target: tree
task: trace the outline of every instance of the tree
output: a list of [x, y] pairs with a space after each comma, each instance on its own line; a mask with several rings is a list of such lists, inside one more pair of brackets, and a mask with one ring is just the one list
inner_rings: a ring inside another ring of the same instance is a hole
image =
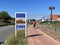
[[31, 19], [31, 21], [37, 21], [35, 19]]
[[12, 18], [7, 12], [3, 11], [2, 13], [4, 20], [10, 20]]
[[49, 9], [50, 11], [51, 9], [51, 22], [52, 20], [52, 10], [56, 9], [55, 8], [54, 6], [50, 6]]
[[3, 11], [1, 12], [0, 13], [0, 19], [9, 20], [13, 18], [7, 13], [9, 12]]
[[2, 13], [1, 11], [0, 13], [0, 19], [2, 19], [3, 18]]

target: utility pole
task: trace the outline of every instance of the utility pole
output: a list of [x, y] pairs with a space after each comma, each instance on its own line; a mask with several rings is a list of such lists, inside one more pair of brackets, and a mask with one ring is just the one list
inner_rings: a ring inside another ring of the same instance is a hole
[[51, 9], [51, 16], [50, 14], [51, 19], [50, 17], [52, 23], [52, 12], [55, 8], [54, 6], [50, 6], [49, 9], [50, 11]]

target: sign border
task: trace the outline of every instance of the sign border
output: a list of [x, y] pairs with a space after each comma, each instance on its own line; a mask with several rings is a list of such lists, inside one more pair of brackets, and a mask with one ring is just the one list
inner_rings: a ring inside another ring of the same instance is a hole
[[15, 37], [17, 37], [17, 33], [16, 26], [16, 13], [21, 13], [19, 14], [24, 13], [25, 15], [25, 38], [27, 35], [27, 13], [25, 12], [15, 12]]

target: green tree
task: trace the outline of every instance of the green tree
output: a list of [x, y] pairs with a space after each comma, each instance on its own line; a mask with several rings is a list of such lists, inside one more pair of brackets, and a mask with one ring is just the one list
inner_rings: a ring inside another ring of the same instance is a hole
[[2, 13], [1, 11], [0, 13], [0, 19], [2, 19], [3, 18]]
[[0, 19], [9, 20], [13, 18], [7, 13], [9, 12], [3, 11], [1, 12], [0, 13]]
[[31, 19], [31, 21], [37, 21], [35, 19]]
[[10, 20], [12, 18], [7, 12], [3, 11], [2, 14], [2, 15], [5, 21], [6, 20]]

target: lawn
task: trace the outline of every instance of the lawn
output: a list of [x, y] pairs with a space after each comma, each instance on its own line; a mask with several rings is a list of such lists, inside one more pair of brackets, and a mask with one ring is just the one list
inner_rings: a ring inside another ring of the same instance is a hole
[[54, 27], [60, 27], [60, 21], [51, 21], [53, 22], [43, 21], [45, 22], [40, 22], [40, 24], [49, 26]]
[[[42, 22], [40, 23], [41, 25], [39, 29], [53, 38], [60, 42], [60, 22], [59, 21], [57, 22], [53, 22], [49, 24], [49, 22]], [[42, 30], [41, 28], [42, 26]]]
[[27, 38], [26, 36], [25, 38], [25, 31], [24, 30], [20, 30], [16, 32], [19, 32], [17, 33], [17, 37], [14, 36], [14, 34], [10, 37], [9, 38], [5, 44], [6, 45], [28, 45]]

